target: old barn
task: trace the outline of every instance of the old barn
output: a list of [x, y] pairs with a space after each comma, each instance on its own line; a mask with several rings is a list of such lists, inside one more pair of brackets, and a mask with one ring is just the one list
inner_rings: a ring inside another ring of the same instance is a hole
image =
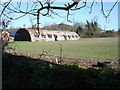
[[28, 29], [22, 28], [20, 29], [16, 32], [14, 40], [17, 41], [29, 41], [33, 42], [40, 41], [54, 41], [69, 40], [79, 40], [80, 38], [78, 34], [74, 32], [66, 31], [61, 31], [47, 30], [39, 30], [39, 31], [36, 29]]

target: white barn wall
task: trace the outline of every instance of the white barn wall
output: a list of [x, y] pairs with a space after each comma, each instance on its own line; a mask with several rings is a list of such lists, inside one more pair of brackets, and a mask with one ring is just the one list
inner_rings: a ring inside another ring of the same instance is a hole
[[[43, 41], [55, 41], [55, 39], [54, 35], [57, 35], [57, 41], [66, 40], [78, 40], [80, 39], [79, 35], [77, 33], [68, 31], [59, 31], [47, 30], [43, 30], [46, 36], [46, 38], [43, 37], [41, 38], [45, 40]], [[48, 35], [51, 35], [52, 37], [53, 38], [49, 38]], [[66, 39], [65, 38], [64, 36], [66, 36]], [[73, 35], [74, 37], [75, 38], [72, 37]], [[76, 36], [77, 36], [77, 37], [76, 38]], [[69, 37], [70, 37], [70, 38], [69, 39]]]

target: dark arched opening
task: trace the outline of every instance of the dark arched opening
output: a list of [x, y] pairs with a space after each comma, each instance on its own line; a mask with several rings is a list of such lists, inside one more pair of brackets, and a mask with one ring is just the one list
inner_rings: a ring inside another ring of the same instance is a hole
[[14, 41], [31, 41], [31, 38], [29, 32], [25, 29], [20, 29], [16, 32], [15, 36]]
[[55, 41], [59, 41], [57, 40], [58, 36], [56, 35], [54, 35]]
[[65, 40], [67, 40], [67, 36], [65, 35], [63, 35]]

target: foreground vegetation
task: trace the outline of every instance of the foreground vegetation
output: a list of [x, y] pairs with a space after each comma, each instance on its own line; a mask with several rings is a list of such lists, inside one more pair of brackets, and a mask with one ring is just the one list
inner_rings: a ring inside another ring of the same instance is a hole
[[15, 48], [15, 50], [21, 53], [26, 53], [41, 54], [42, 52], [49, 51], [50, 56], [51, 55], [55, 55], [59, 56], [61, 55], [63, 57], [74, 58], [78, 59], [91, 60], [118, 60], [118, 38], [81, 38], [80, 40], [74, 41], [64, 41], [60, 42], [62, 41], [45, 42], [24, 42], [26, 41], [20, 42], [15, 42], [9, 43], [9, 46]]
[[120, 72], [116, 70], [109, 68], [96, 69], [92, 68], [87, 69], [83, 69], [73, 65], [72, 66], [64, 65], [59, 65], [48, 62], [42, 60], [34, 59], [22, 56], [17, 56], [5, 53], [3, 56], [3, 74], [2, 72], [3, 80], [3, 89], [6, 88], [120, 88]]

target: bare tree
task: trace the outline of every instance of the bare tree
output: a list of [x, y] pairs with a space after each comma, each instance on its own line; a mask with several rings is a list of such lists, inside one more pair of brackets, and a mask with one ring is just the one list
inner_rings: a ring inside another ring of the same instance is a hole
[[[15, 20], [20, 18], [28, 14], [31, 15], [33, 15], [36, 19], [37, 23], [36, 23], [38, 31], [39, 31], [40, 19], [40, 15], [44, 16], [51, 17], [53, 18], [54, 16], [52, 15], [56, 15], [62, 17], [56, 12], [54, 11], [57, 10], [62, 10], [67, 12], [66, 16], [67, 20], [67, 21], [72, 22], [69, 19], [69, 15], [71, 15], [70, 12], [71, 11], [79, 10], [85, 7], [86, 7], [90, 8], [90, 12], [89, 13], [93, 12], [92, 11], [92, 9], [95, 3], [95, 0], [92, 0], [92, 2], [90, 6], [87, 6], [87, 0], [71, 0], [71, 2], [67, 3], [66, 2], [63, 6], [59, 6], [54, 4], [56, 0], [30, 0], [26, 1], [26, 5], [25, 3], [24, 6], [26, 6], [26, 8], [22, 9], [24, 8], [21, 8], [23, 5], [23, 1], [25, 0], [22, 0], [16, 1], [16, 3], [14, 6], [12, 2], [14, 1], [13, 0], [9, 0], [5, 2], [1, 2], [0, 5], [1, 8], [2, 6], [0, 16], [1, 18], [2, 15], [11, 20]], [[116, 0], [116, 1], [111, 8], [110, 8], [108, 13], [106, 15], [104, 8], [104, 4], [103, 0], [101, 0], [100, 4], [101, 6], [101, 11], [104, 17], [107, 18], [111, 15], [110, 14], [115, 6], [118, 2], [120, 0]], [[46, 10], [46, 12], [44, 13], [41, 11]], [[14, 14], [17, 14], [15, 17]]]

